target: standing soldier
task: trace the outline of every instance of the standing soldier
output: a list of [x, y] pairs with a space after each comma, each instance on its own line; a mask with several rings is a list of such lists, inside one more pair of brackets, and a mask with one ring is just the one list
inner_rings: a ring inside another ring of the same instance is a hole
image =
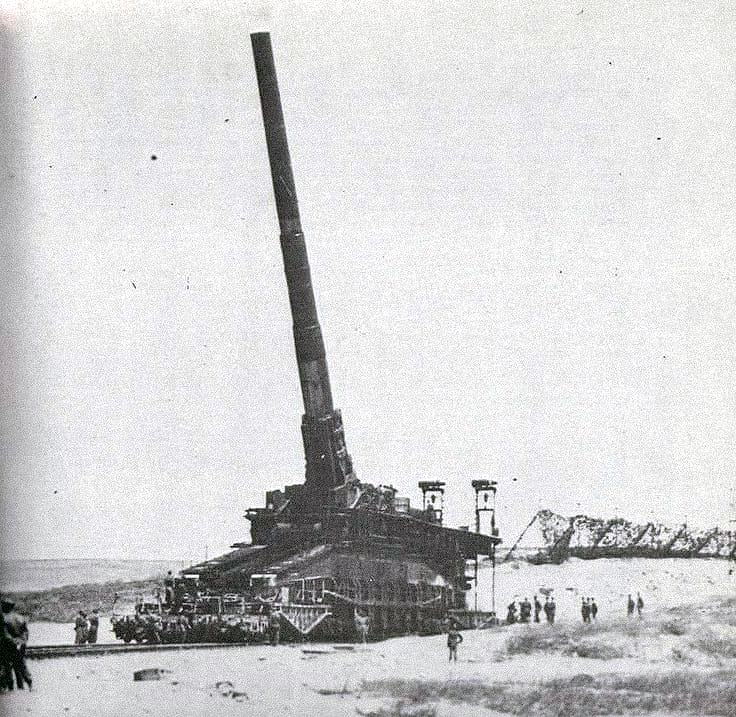
[[454, 624], [452, 624], [448, 632], [447, 644], [449, 651], [449, 662], [453, 661], [457, 662], [457, 646], [463, 641], [463, 637]]
[[631, 594], [628, 595], [627, 608], [627, 614], [630, 619], [633, 616], [635, 608], [635, 604], [631, 596]]
[[74, 630], [75, 632], [75, 645], [82, 645], [86, 642], [88, 634], [88, 625], [85, 613], [81, 610], [80, 610], [75, 620]]
[[588, 603], [587, 598], [583, 598], [581, 608], [582, 619], [584, 623], [590, 623], [590, 607]]
[[542, 610], [542, 606], [537, 596], [538, 595], [534, 595], [534, 622], [539, 624], [540, 620], [540, 613]]
[[641, 620], [644, 606], [644, 603], [640, 593], [637, 593], [636, 609], [637, 609], [638, 616]]
[[0, 692], [7, 690], [13, 690], [14, 686], [13, 680], [12, 657], [14, 650], [14, 644], [11, 637], [7, 633], [2, 612], [0, 610]]
[[556, 608], [556, 603], [553, 596], [551, 600], [550, 605], [550, 624], [554, 624], [555, 620]]
[[598, 607], [596, 603], [594, 598], [591, 598], [590, 607], [590, 613], [594, 621], [598, 619], [597, 618]]
[[174, 603], [174, 579], [172, 573], [172, 571], [168, 571], [166, 577], [163, 582], [164, 586], [164, 597], [165, 605], [170, 605]]
[[94, 644], [97, 642], [97, 638], [99, 626], [99, 609], [93, 609], [92, 613], [89, 619], [89, 628], [88, 632], [87, 641], [90, 644]]
[[147, 636], [149, 643], [161, 644], [162, 640], [163, 628], [163, 623], [160, 615], [151, 615], [148, 617], [147, 632]]
[[547, 596], [543, 608], [545, 615], [547, 623], [551, 624], [551, 607], [550, 598], [551, 597]]
[[366, 644], [368, 635], [370, 630], [370, 615], [362, 615], [356, 607], [354, 610], [354, 620], [356, 629], [364, 644]]
[[520, 604], [520, 621], [523, 623], [528, 623], [531, 616], [532, 609], [531, 602], [527, 599], [529, 598], [525, 598]]
[[7, 645], [12, 668], [15, 675], [17, 689], [24, 689], [24, 682], [31, 690], [32, 686], [32, 679], [25, 662], [25, 655], [28, 638], [28, 629], [26, 619], [14, 610], [15, 606], [13, 602], [3, 599], [1, 606], [3, 615], [4, 627], [4, 632], [10, 640]]
[[278, 646], [280, 641], [280, 633], [281, 625], [280, 616], [278, 611], [275, 611], [270, 614], [269, 622], [270, 642], [271, 646]]

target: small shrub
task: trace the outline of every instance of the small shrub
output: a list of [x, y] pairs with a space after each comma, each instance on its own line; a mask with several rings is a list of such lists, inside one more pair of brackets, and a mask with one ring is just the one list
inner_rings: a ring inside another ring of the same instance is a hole
[[601, 642], [582, 641], [578, 643], [570, 645], [563, 650], [563, 654], [570, 656], [577, 656], [582, 658], [601, 659], [606, 660], [624, 657], [626, 653], [618, 647]]
[[525, 654], [525, 655], [540, 651], [547, 652], [562, 651], [570, 642], [570, 634], [561, 630], [534, 629], [521, 632], [508, 637], [505, 644], [506, 652], [511, 655]]
[[677, 647], [673, 647], [671, 652], [672, 658], [675, 662], [686, 664], [692, 664], [693, 662], [692, 656], [689, 653], [682, 649]]
[[678, 620], [672, 620], [665, 622], [662, 626], [662, 631], [664, 634], [668, 634], [677, 636], [681, 636], [687, 633], [687, 627], [682, 621]]
[[700, 634], [698, 638], [690, 642], [690, 646], [707, 656], [719, 658], [736, 658], [736, 641], [718, 636], [707, 630]]

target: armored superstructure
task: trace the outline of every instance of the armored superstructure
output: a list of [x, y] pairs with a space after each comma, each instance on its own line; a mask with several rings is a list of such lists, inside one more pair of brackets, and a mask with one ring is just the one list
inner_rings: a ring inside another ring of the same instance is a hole
[[[492, 616], [466, 611], [466, 564], [482, 555], [493, 556], [499, 537], [443, 527], [444, 482], [422, 481], [423, 509], [416, 509], [391, 486], [376, 486], [358, 481], [346, 444], [341, 414], [334, 408], [323, 339], [318, 319], [305, 241], [302, 229], [269, 33], [251, 34], [292, 319], [295, 349], [304, 408], [301, 427], [305, 459], [305, 482], [266, 492], [265, 506], [249, 509], [245, 515], [251, 523], [251, 542], [234, 544], [232, 552], [186, 569], [164, 601], [163, 613], [180, 615], [184, 607], [194, 618], [204, 605], [224, 604], [221, 596], [230, 596], [229, 605], [242, 604], [242, 613], [278, 615], [285, 638], [378, 638], [410, 632], [430, 633], [439, 631], [448, 618], [470, 627]], [[223, 616], [222, 621], [238, 620], [237, 614]]]

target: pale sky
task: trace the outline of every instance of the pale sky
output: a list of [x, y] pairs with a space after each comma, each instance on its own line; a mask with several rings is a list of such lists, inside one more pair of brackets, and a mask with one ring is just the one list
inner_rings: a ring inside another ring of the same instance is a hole
[[736, 8], [732, 2], [328, 2], [280, 3], [136, 1], [3, 3], [0, 197], [2, 202], [1, 450], [4, 558], [94, 557], [202, 559], [249, 537], [244, 509], [263, 504], [263, 491], [302, 481], [301, 402], [249, 32], [271, 31], [305, 233], [337, 407], [343, 411], [348, 447], [361, 480], [392, 484], [418, 503], [420, 479], [447, 480], [449, 524], [471, 522], [471, 478], [499, 480], [499, 525], [509, 546], [537, 509], [726, 527], [735, 466], [736, 162]]

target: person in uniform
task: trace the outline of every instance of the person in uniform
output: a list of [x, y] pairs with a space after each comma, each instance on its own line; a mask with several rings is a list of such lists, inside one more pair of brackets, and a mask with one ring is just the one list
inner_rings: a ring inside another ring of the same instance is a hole
[[507, 624], [514, 624], [516, 621], [516, 614], [517, 610], [516, 603], [512, 601], [507, 607]]
[[280, 641], [280, 633], [281, 625], [280, 616], [278, 610], [271, 613], [269, 620], [269, 626], [270, 642], [271, 646], [278, 646]]
[[628, 595], [627, 606], [627, 613], [628, 617], [632, 617], [634, 613], [635, 608], [635, 604], [631, 596], [631, 594]]
[[354, 620], [356, 629], [363, 643], [365, 644], [370, 630], [370, 616], [361, 614], [356, 607], [354, 610]]
[[448, 631], [447, 644], [449, 652], [449, 662], [453, 661], [457, 662], [457, 646], [464, 640], [462, 635], [453, 624]]
[[590, 614], [593, 620], [596, 621], [597, 619], [598, 607], [596, 603], [594, 598], [590, 598]]
[[80, 610], [75, 620], [74, 628], [75, 634], [75, 645], [82, 645], [86, 643], [88, 632], [88, 623], [84, 611]]
[[530, 619], [532, 610], [531, 602], [526, 597], [520, 604], [520, 621], [523, 623], [528, 623]]
[[540, 614], [542, 610], [542, 605], [538, 599], [537, 595], [534, 595], [534, 623], [540, 623]]
[[584, 623], [590, 623], [590, 607], [587, 598], [583, 598], [581, 608], [582, 619]]
[[162, 640], [163, 626], [163, 621], [159, 615], [149, 615], [148, 630], [148, 637], [149, 643], [161, 644]]
[[89, 618], [89, 626], [87, 638], [87, 644], [95, 644], [97, 640], [99, 625], [99, 609], [93, 609], [92, 613]]
[[640, 594], [641, 593], [637, 593], [636, 607], [639, 619], [640, 618], [641, 619], [643, 615], [642, 616], [644, 606], [644, 602]]
[[14, 650], [14, 644], [5, 627], [4, 616], [0, 610], [0, 692], [8, 690], [13, 690], [14, 686], [13, 679], [12, 658]]
[[549, 616], [550, 614], [550, 618], [549, 620], [551, 624], [554, 624], [555, 620], [556, 608], [556, 603], [553, 597], [550, 602], [550, 611]]
[[8, 600], [2, 600], [1, 606], [3, 615], [4, 633], [9, 639], [6, 644], [12, 668], [15, 675], [17, 689], [24, 689], [24, 684], [32, 689], [32, 679], [25, 662], [25, 655], [28, 638], [28, 628], [26, 618], [15, 611], [15, 604]]
[[168, 571], [166, 577], [163, 582], [164, 586], [164, 604], [168, 606], [174, 603], [174, 579], [172, 573], [172, 571]]

